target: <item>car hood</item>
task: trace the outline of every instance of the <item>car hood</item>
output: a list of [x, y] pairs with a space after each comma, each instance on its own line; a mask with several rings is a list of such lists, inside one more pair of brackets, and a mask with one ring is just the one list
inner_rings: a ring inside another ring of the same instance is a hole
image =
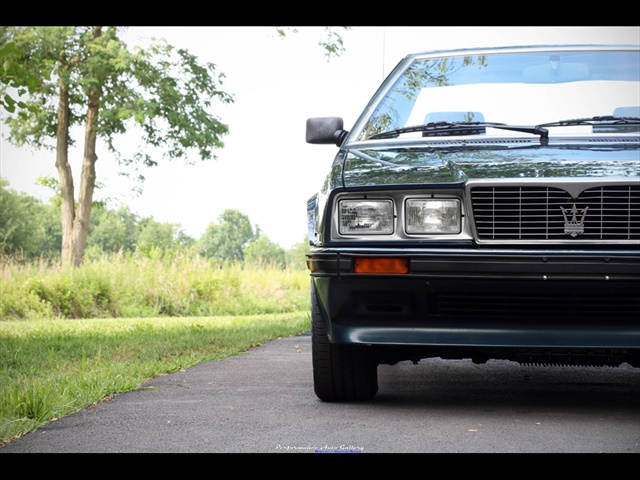
[[344, 160], [342, 174], [343, 186], [347, 188], [363, 186], [428, 184], [460, 184], [472, 179], [507, 178], [515, 179], [573, 177], [571, 178], [633, 177], [640, 176], [640, 152], [636, 149], [540, 147], [535, 149], [495, 150], [393, 149], [348, 150]]

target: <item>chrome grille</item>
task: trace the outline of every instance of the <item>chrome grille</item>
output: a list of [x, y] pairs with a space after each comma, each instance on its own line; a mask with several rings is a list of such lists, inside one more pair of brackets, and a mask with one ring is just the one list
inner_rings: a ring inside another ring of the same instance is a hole
[[577, 242], [594, 241], [637, 242], [640, 238], [640, 184], [623, 184], [597, 186], [585, 189], [575, 198], [564, 189], [557, 186], [539, 185], [480, 185], [471, 187], [472, 209], [477, 236], [480, 241], [521, 241], [525, 242], [538, 241], [573, 241]]

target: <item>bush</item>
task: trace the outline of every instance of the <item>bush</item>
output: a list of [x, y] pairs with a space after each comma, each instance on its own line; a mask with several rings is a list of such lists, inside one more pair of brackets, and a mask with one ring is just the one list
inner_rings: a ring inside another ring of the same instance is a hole
[[262, 264], [223, 264], [213, 259], [206, 259], [190, 249], [179, 251], [153, 251], [146, 253], [110, 253], [89, 259], [80, 267], [66, 269], [55, 263], [18, 261], [8, 257], [0, 258], [2, 270], [2, 297], [0, 301], [0, 319], [41, 318], [55, 317], [72, 319], [85, 318], [206, 316], [217, 315], [246, 315], [302, 311], [308, 309], [308, 272], [299, 268], [286, 268]]

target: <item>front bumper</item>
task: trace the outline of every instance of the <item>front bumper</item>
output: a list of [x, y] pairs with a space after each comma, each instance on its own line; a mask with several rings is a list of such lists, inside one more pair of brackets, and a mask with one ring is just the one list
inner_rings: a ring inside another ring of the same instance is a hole
[[[317, 249], [308, 254], [308, 263], [319, 303], [320, 312], [331, 341], [340, 344], [539, 349], [607, 349], [640, 351], [640, 251], [586, 251], [577, 253], [564, 251], [516, 251], [500, 250], [479, 252], [472, 249], [341, 249]], [[354, 259], [364, 257], [409, 257], [409, 273], [402, 275], [353, 274]]]

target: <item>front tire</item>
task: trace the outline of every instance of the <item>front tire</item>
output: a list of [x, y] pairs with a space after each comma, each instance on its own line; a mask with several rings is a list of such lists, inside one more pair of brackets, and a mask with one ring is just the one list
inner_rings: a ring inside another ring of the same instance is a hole
[[368, 347], [357, 345], [337, 345], [330, 342], [321, 314], [315, 286], [312, 279], [311, 284], [312, 347], [312, 357], [314, 390], [318, 398], [326, 402], [359, 401], [366, 401], [374, 397], [378, 390], [377, 373], [377, 364], [371, 355]]

